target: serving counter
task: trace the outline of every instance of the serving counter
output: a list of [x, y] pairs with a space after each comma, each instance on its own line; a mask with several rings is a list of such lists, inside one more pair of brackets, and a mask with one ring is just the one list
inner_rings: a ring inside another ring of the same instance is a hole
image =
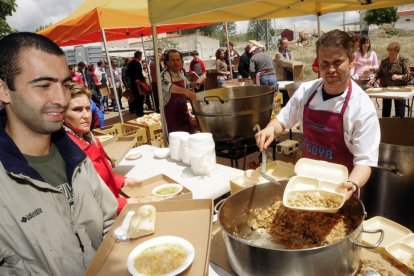
[[141, 179], [145, 179], [160, 174], [165, 174], [178, 182], [191, 191], [194, 199], [216, 199], [229, 192], [230, 188], [229, 180], [235, 176], [243, 174], [243, 171], [238, 169], [218, 164], [217, 164], [215, 169], [207, 176], [200, 176], [194, 175], [190, 167], [184, 163], [175, 161], [168, 157], [163, 159], [154, 158], [153, 152], [157, 147], [147, 145], [143, 145], [132, 149], [126, 155], [138, 153], [142, 154], [142, 157], [136, 160], [128, 160], [124, 158], [120, 163], [118, 170], [128, 170], [126, 177]]

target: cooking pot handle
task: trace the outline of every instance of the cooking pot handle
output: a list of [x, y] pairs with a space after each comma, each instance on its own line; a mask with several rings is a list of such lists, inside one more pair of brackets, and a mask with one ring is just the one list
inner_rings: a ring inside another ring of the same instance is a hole
[[220, 208], [227, 198], [224, 198], [222, 199], [216, 203], [216, 206], [215, 204], [214, 209], [215, 213], [219, 213], [219, 210]]
[[388, 171], [392, 173], [397, 176], [404, 176], [404, 174], [399, 170], [395, 164], [393, 164], [379, 163], [377, 167], [378, 169]]
[[211, 98], [218, 98], [219, 101], [223, 104], [224, 104], [224, 100], [222, 99], [218, 96], [205, 96], [204, 99], [205, 103], [208, 104], [209, 104], [209, 101], [206, 99]]
[[372, 230], [366, 230], [362, 229], [361, 233], [366, 233], [373, 234], [380, 233], [380, 236], [377, 242], [373, 245], [366, 245], [353, 241], [352, 241], [355, 245], [368, 249], [374, 249], [378, 247], [381, 243], [383, 241], [384, 235], [384, 230], [380, 229]]

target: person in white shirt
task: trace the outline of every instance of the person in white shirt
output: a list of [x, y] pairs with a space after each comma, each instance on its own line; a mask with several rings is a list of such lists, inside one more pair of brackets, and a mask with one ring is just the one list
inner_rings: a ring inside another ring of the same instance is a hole
[[316, 48], [319, 64], [320, 79], [302, 84], [276, 118], [269, 123], [266, 128], [256, 134], [256, 141], [260, 150], [265, 150], [275, 137], [280, 136], [286, 128], [292, 128], [296, 123], [300, 124], [303, 130], [303, 142], [302, 157], [310, 158], [345, 165], [350, 172], [348, 180], [340, 185], [348, 190], [347, 198], [351, 197], [352, 193], [365, 184], [371, 173], [371, 166], [377, 166], [380, 137], [380, 128], [375, 108], [371, 100], [357, 84], [351, 80], [350, 70], [352, 65], [353, 55], [353, 42], [348, 34], [339, 30], [334, 30], [324, 34], [318, 41]]

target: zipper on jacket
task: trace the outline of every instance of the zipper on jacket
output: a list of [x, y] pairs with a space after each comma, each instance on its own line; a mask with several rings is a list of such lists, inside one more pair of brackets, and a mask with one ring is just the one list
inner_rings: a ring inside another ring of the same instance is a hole
[[83, 253], [84, 251], [84, 247], [79, 236], [77, 232], [75, 232], [75, 234], [78, 240], [80, 247], [82, 251]]

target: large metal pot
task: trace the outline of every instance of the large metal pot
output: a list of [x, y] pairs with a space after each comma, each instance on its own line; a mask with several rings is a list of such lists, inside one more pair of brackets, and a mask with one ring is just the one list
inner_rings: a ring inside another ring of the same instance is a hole
[[202, 132], [211, 132], [215, 141], [228, 141], [241, 138], [245, 139], [254, 137], [253, 125], [258, 124], [262, 127], [266, 126], [270, 120], [273, 108], [274, 96], [275, 90], [270, 86], [241, 86], [237, 87], [233, 87], [208, 90], [197, 94], [197, 99], [191, 102], [193, 111]]
[[381, 129], [381, 142], [379, 152], [378, 168], [372, 168], [371, 176], [369, 180], [362, 190], [361, 198], [365, 206], [369, 216], [384, 216], [409, 228], [414, 232], [414, 216], [412, 212], [414, 208], [414, 120], [413, 118], [379, 118]]
[[[362, 224], [365, 214], [364, 207], [361, 201], [354, 197], [347, 201], [343, 208], [344, 213], [357, 217], [356, 228], [344, 239], [332, 244], [315, 248], [301, 249], [286, 249], [272, 242], [268, 236], [256, 232], [250, 229], [248, 222], [255, 215], [247, 211], [253, 208], [268, 208], [277, 200], [281, 200], [283, 193], [283, 187], [272, 184], [262, 184], [247, 188], [229, 197], [222, 205], [219, 212], [219, 220], [223, 230], [223, 236], [231, 267], [238, 275], [345, 275], [349, 275], [356, 271], [359, 265], [360, 257], [360, 251], [361, 243]], [[375, 233], [381, 232], [381, 236], [375, 247], [383, 240], [383, 230], [376, 230]], [[260, 245], [256, 242], [260, 240]]]

